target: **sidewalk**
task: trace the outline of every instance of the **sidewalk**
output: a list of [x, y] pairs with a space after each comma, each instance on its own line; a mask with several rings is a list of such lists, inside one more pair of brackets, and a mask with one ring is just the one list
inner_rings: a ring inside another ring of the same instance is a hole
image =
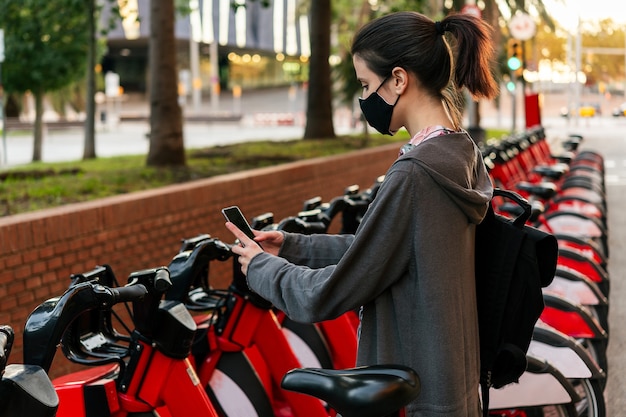
[[[199, 106], [195, 107], [189, 98], [183, 106], [185, 148], [190, 149], [258, 140], [292, 140], [301, 138], [304, 132], [307, 91], [300, 87], [282, 87], [244, 91], [239, 99], [229, 94], [221, 94], [217, 106], [205, 96]], [[99, 105], [97, 110], [96, 155], [102, 157], [143, 154], [148, 155], [149, 143], [146, 135], [149, 131], [149, 104], [146, 97], [131, 95], [116, 103], [107, 103]], [[43, 162], [82, 160], [84, 133], [80, 126], [64, 130], [49, 130], [44, 134], [42, 156]], [[6, 143], [0, 144], [0, 169], [28, 163], [32, 161], [33, 136], [29, 131], [8, 133]], [[543, 111], [543, 125], [559, 129], [602, 126], [612, 123], [610, 115], [584, 120], [568, 120], [559, 116], [559, 109], [566, 96], [546, 96]], [[481, 127], [488, 128], [511, 129], [510, 98], [504, 94], [500, 109], [496, 109], [492, 103], [481, 104]], [[346, 107], [335, 103], [334, 121], [335, 131], [339, 135], [361, 131], [362, 127], [350, 127], [351, 111]], [[523, 129], [523, 108], [517, 112], [516, 129]], [[102, 111], [107, 113], [105, 122], [99, 120]]]
[[[183, 107], [184, 123], [183, 132], [186, 149], [190, 149], [260, 140], [272, 140], [281, 141], [298, 139], [303, 136], [305, 124], [304, 106], [305, 94], [304, 90], [291, 91], [283, 88], [263, 90], [244, 94], [240, 102], [230, 97], [221, 98], [217, 112], [207, 98], [197, 109], [190, 102]], [[114, 109], [117, 114], [108, 113], [105, 121], [98, 120], [96, 124], [96, 155], [100, 157], [147, 154], [149, 149], [149, 104], [141, 98], [132, 98], [128, 101], [117, 103], [118, 107], [103, 105], [98, 108], [98, 112]], [[82, 160], [84, 145], [84, 131], [80, 126], [63, 130], [51, 129], [44, 132], [42, 148], [42, 161], [47, 162]], [[33, 136], [29, 131], [12, 132], [8, 131], [6, 141], [0, 148], [0, 169], [32, 162]], [[346, 108], [338, 108], [335, 113], [334, 125], [336, 134], [346, 134], [356, 131], [350, 124], [350, 111]]]

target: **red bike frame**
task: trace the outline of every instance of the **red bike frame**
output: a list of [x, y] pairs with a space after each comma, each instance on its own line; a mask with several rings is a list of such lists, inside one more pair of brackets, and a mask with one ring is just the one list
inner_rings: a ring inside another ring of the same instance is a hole
[[[188, 358], [196, 325], [182, 302], [160, 301], [164, 292], [170, 289], [169, 272], [165, 267], [131, 273], [128, 286], [112, 288], [102, 284], [111, 282], [112, 271], [107, 267], [98, 267], [93, 271], [77, 276], [68, 290], [60, 297], [46, 301], [32, 312], [27, 321], [24, 332], [24, 362], [40, 366], [47, 371], [51, 365], [57, 345], [61, 345], [67, 358], [84, 365], [99, 365], [95, 368], [57, 378], [53, 382], [59, 398], [58, 416], [86, 417], [97, 416], [123, 417], [133, 413], [157, 413], [161, 416], [174, 417], [188, 416], [219, 417]], [[133, 321], [135, 328], [128, 339], [123, 338], [110, 327], [111, 307], [117, 303], [133, 301]]]

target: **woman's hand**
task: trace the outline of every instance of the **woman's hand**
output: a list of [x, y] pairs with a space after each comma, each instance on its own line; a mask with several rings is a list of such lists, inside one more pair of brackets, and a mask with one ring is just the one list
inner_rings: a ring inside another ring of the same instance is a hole
[[264, 251], [273, 255], [277, 255], [284, 239], [283, 233], [276, 231], [260, 231], [252, 230], [255, 235], [254, 241], [247, 236], [231, 222], [226, 222], [227, 229], [239, 240], [240, 244], [232, 247], [232, 252], [240, 256], [238, 260], [241, 265], [242, 272], [246, 275], [248, 266], [253, 257]]

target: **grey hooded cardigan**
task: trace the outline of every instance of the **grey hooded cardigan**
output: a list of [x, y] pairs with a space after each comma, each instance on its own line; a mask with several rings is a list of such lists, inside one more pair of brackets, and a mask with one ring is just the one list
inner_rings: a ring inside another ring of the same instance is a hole
[[375, 199], [368, 209], [355, 235], [300, 235], [287, 233], [278, 257], [265, 253], [255, 256], [249, 264], [247, 278], [250, 288], [282, 310], [295, 321], [316, 322], [333, 318], [349, 310], [361, 307], [361, 323], [358, 347], [358, 365], [396, 363], [407, 365], [416, 370], [422, 382], [422, 394], [407, 408], [408, 416], [431, 416], [464, 417], [480, 415], [479, 387], [479, 354], [474, 275], [474, 245], [475, 227], [485, 215], [493, 189], [479, 149], [465, 132], [430, 138], [396, 160], [387, 172]]

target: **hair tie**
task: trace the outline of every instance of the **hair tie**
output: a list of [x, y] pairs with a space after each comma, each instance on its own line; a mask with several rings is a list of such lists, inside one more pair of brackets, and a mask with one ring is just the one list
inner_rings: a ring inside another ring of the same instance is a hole
[[448, 28], [448, 27], [447, 23], [442, 24], [442, 22], [440, 21], [436, 21], [435, 24], [435, 28], [438, 35], [442, 36]]

